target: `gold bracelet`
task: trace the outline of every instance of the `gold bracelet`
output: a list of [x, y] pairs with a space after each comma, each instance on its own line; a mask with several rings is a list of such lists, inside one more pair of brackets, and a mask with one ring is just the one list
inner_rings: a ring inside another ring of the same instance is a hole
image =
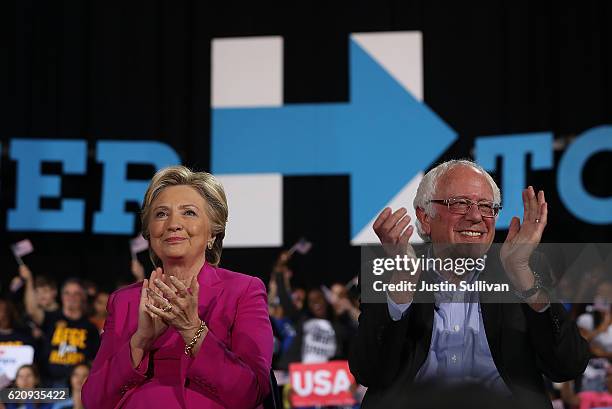
[[193, 348], [196, 344], [207, 325], [203, 322], [205, 321], [200, 320], [200, 325], [191, 341], [185, 346], [184, 352], [187, 356], [191, 356], [191, 352]]

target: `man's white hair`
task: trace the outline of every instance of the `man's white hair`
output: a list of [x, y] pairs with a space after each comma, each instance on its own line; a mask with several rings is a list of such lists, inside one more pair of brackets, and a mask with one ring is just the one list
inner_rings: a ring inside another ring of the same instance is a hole
[[[465, 166], [470, 167], [482, 173], [490, 185], [493, 192], [493, 201], [501, 205], [501, 193], [499, 187], [491, 176], [478, 164], [470, 160], [464, 159], [459, 160], [449, 160], [438, 165], [425, 174], [418, 187], [413, 203], [415, 210], [419, 208], [423, 209], [425, 213], [431, 217], [435, 217], [435, 209], [430, 201], [435, 199], [437, 184], [441, 177], [454, 168], [461, 166]], [[424, 232], [418, 218], [415, 222], [419, 236], [426, 242], [432, 241], [430, 236]]]

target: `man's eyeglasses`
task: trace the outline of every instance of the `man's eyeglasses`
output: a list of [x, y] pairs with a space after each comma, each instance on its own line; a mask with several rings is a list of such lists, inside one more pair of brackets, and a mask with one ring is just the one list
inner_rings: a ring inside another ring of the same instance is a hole
[[442, 204], [446, 205], [451, 213], [463, 215], [467, 214], [472, 206], [476, 205], [482, 217], [496, 217], [501, 209], [501, 205], [490, 201], [480, 201], [476, 202], [465, 198], [451, 198], [447, 199], [433, 199], [428, 202]]

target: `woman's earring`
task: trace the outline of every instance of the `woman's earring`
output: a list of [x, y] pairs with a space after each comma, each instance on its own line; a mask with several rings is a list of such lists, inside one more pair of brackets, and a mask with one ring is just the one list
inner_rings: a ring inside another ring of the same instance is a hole
[[209, 241], [207, 246], [209, 250], [212, 249], [213, 245], [213, 241]]

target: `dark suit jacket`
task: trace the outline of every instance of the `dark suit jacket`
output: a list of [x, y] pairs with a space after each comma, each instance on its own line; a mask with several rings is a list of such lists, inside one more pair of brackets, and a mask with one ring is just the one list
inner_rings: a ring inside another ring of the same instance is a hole
[[[487, 302], [486, 296], [481, 296], [481, 310], [487, 338], [493, 360], [502, 378], [511, 391], [518, 404], [527, 408], [551, 408], [550, 399], [546, 396], [542, 374], [555, 382], [571, 380], [580, 375], [586, 367], [590, 354], [587, 342], [581, 337], [575, 324], [560, 304], [554, 303], [545, 312], [539, 313], [517, 299], [515, 303], [495, 303]], [[381, 407], [395, 398], [407, 401], [405, 394], [414, 381], [416, 375], [428, 356], [432, 335], [434, 315], [433, 295], [429, 293], [416, 293], [415, 300], [401, 320], [394, 322], [390, 317], [387, 304], [362, 304], [358, 333], [349, 356], [350, 369], [358, 382], [369, 387], [361, 408], [368, 409]]]

